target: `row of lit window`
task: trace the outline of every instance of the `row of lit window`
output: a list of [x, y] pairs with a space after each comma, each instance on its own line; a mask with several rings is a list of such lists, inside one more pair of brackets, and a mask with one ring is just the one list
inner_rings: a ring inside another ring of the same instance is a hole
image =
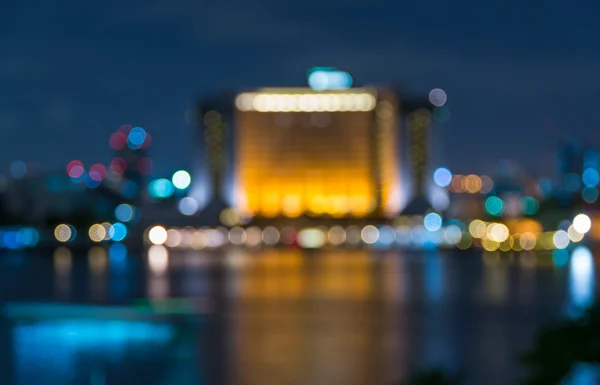
[[366, 111], [370, 111], [374, 109], [376, 105], [376, 100], [374, 96], [368, 93], [342, 94], [301, 94], [297, 95], [289, 94], [270, 94], [242, 93], [236, 99], [236, 107], [241, 111], [276, 112], [328, 112], [347, 111], [351, 112]]

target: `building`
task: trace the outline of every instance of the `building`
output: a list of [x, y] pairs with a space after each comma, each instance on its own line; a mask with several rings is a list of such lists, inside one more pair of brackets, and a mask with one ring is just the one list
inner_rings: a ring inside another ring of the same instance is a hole
[[319, 217], [388, 217], [397, 214], [400, 204], [400, 176], [397, 146], [399, 121], [399, 102], [394, 92], [372, 88], [354, 88], [343, 90], [314, 91], [310, 88], [270, 88], [240, 93], [235, 100], [234, 174], [234, 204], [244, 214], [261, 217], [296, 217], [300, 216]]

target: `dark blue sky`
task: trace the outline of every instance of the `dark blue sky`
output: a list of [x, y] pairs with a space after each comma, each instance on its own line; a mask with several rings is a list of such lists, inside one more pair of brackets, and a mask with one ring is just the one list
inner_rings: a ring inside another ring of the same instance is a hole
[[600, 103], [600, 30], [596, 20], [600, 7], [595, 1], [507, 1], [499, 2], [463, 1], [324, 1], [162, 0], [138, 1], [123, 0], [85, 1], [7, 0], [0, 7], [0, 168], [5, 170], [14, 159], [39, 162], [45, 168], [63, 168], [71, 158], [86, 162], [107, 162], [111, 155], [107, 137], [124, 122], [144, 127], [154, 136], [151, 151], [160, 174], [187, 165], [192, 150], [185, 112], [200, 96], [223, 89], [269, 85], [304, 85], [306, 68], [316, 65], [334, 65], [352, 73], [356, 83], [401, 83], [410, 90], [424, 93], [438, 86], [447, 90], [452, 117], [449, 123], [434, 128], [447, 165], [458, 172], [489, 172], [496, 159], [513, 158], [530, 170], [547, 174], [552, 172], [553, 152], [558, 140], [572, 134], [600, 147], [597, 107]]

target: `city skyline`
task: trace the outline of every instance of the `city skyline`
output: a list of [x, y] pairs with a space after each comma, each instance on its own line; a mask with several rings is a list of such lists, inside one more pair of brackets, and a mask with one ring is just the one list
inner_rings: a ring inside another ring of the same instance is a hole
[[[399, 84], [420, 95], [437, 86], [447, 91], [452, 117], [446, 125], [434, 127], [434, 135], [444, 141], [443, 164], [456, 172], [488, 173], [497, 159], [513, 158], [528, 170], [550, 176], [554, 171], [554, 150], [560, 140], [571, 134], [595, 145], [593, 107], [598, 103], [598, 38], [587, 30], [593, 10], [584, 13], [567, 6], [506, 5], [492, 13], [478, 15], [472, 3], [457, 4], [451, 8], [377, 1], [367, 10], [352, 2], [335, 2], [316, 13], [318, 3], [311, 1], [298, 5], [274, 5], [261, 1], [250, 4], [238, 2], [197, 4], [180, 0], [176, 7], [163, 0], [141, 8], [133, 1], [95, 8], [65, 0], [51, 13], [42, 2], [33, 1], [15, 4], [3, 12], [4, 58], [0, 63], [0, 80], [4, 91], [0, 98], [0, 124], [7, 137], [0, 146], [0, 167], [6, 170], [12, 161], [38, 162], [46, 168], [61, 169], [73, 158], [88, 164], [108, 161], [110, 152], [106, 145], [108, 135], [124, 123], [143, 127], [156, 136], [151, 155], [155, 160], [157, 176], [184, 166], [192, 150], [189, 142], [193, 129], [185, 121], [185, 113], [200, 99], [222, 89], [233, 90], [266, 86], [304, 86], [306, 70], [315, 65], [332, 65], [352, 73], [357, 84]], [[266, 27], [255, 25], [251, 19], [260, 20]]]

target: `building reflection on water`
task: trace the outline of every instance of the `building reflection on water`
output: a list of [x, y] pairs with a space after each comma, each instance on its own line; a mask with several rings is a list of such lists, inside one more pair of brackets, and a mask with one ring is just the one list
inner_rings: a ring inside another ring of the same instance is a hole
[[[567, 255], [487, 253], [483, 255], [358, 249], [302, 250], [293, 248], [206, 250], [199, 252], [169, 252], [164, 246], [153, 246], [139, 259], [120, 246], [107, 249], [96, 246], [83, 255], [65, 248], [56, 249], [48, 267], [54, 271], [52, 298], [45, 298], [44, 281], [40, 281], [38, 298], [56, 301], [130, 306], [138, 298], [160, 299], [187, 298], [208, 304], [190, 323], [160, 323], [150, 320], [137, 324], [101, 322], [96, 318], [15, 324], [12, 333], [13, 358], [19, 362], [15, 378], [36, 378], [34, 363], [45, 350], [55, 352], [51, 383], [76, 383], [96, 370], [86, 361], [72, 357], [87, 357], [103, 364], [107, 376], [119, 379], [118, 372], [134, 371], [141, 362], [153, 365], [155, 376], [138, 375], [148, 384], [186, 383], [186, 378], [204, 379], [208, 383], [253, 385], [330, 383], [357, 384], [392, 384], [418, 367], [440, 365], [468, 373], [467, 383], [514, 384], [518, 354], [529, 345], [538, 326], [554, 317], [590, 304], [596, 294], [595, 263], [590, 249], [580, 246]], [[138, 339], [135, 343], [124, 337], [154, 327], [164, 329], [158, 335], [186, 336], [162, 341]], [[21, 266], [21, 279], [46, 270], [31, 263]], [[116, 335], [98, 339], [95, 335]], [[35, 262], [44, 266], [45, 258]]]

